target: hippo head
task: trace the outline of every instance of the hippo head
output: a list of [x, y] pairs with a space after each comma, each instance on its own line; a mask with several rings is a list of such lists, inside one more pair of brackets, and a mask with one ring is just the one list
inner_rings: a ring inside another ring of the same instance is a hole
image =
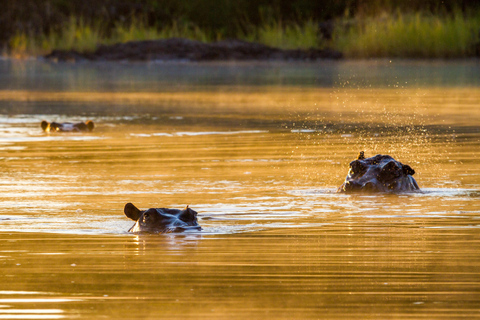
[[125, 215], [136, 222], [134, 226], [128, 232], [136, 232], [159, 233], [184, 231], [190, 229], [200, 230], [201, 229], [197, 221], [197, 212], [191, 209], [187, 206], [183, 210], [163, 208], [151, 208], [147, 210], [141, 210], [130, 203], [126, 203], [124, 210]]
[[415, 172], [409, 165], [405, 165], [388, 155], [378, 155], [369, 158], [365, 158], [363, 150], [359, 155], [357, 160], [350, 162], [350, 168], [344, 183], [338, 188], [337, 192], [403, 192], [420, 190], [415, 180], [412, 176]]

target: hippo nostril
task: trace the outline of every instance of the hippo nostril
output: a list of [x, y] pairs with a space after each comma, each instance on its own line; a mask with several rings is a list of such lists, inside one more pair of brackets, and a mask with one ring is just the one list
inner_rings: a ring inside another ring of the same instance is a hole
[[147, 222], [149, 220], [150, 216], [150, 214], [148, 213], [144, 213], [143, 218], [143, 222]]

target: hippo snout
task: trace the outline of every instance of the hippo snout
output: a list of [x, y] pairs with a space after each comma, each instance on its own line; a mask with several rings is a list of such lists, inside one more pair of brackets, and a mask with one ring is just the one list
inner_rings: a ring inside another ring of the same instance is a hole
[[346, 192], [364, 191], [369, 192], [374, 192], [378, 191], [378, 187], [377, 186], [374, 182], [370, 181], [365, 183], [360, 183], [353, 181], [346, 181], [343, 186], [343, 191]]
[[346, 181], [343, 186], [344, 191], [355, 191], [360, 189], [361, 187], [362, 186], [358, 183], [351, 181]]

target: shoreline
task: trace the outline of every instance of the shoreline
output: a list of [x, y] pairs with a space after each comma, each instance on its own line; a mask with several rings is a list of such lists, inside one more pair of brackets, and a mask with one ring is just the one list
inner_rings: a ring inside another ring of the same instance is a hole
[[343, 57], [339, 59], [296, 60], [261, 60], [257, 59], [245, 60], [209, 60], [195, 61], [184, 59], [170, 59], [138, 60], [90, 60], [86, 59], [72, 60], [61, 60], [45, 58], [45, 55], [17, 56], [0, 55], [0, 62], [4, 61], [16, 61], [20, 62], [35, 61], [58, 64], [57, 63], [73, 64], [78, 63], [86, 63], [93, 64], [97, 63], [120, 64], [160, 64], [183, 65], [194, 64], [209, 65], [219, 65], [223, 64], [227, 65], [231, 64], [240, 65], [252, 65], [277, 64], [281, 65], [300, 64], [331, 63], [361, 63], [373, 65], [385, 65], [390, 63], [425, 64], [464, 63], [471, 63], [475, 64], [480, 63], [480, 56], [467, 57], [437, 58], [428, 58], [420, 57], [416, 58], [404, 57], [373, 57], [369, 58], [359, 57]]
[[[169, 39], [134, 41], [123, 43], [118, 43], [110, 45], [99, 45], [95, 51], [85, 53], [74, 50], [53, 50], [49, 54], [37, 55], [8, 55], [5, 51], [0, 57], [0, 61], [13, 60], [32, 60], [56, 62], [114, 62], [123, 63], [127, 62], [138, 63], [216, 63], [243, 62], [248, 63], [263, 62], [292, 63], [326, 61], [379, 62], [406, 61], [433, 62], [480, 61], [480, 55], [475, 55], [463, 57], [400, 57], [396, 56], [388, 57], [350, 57], [339, 51], [330, 48], [322, 49], [284, 49], [268, 46], [254, 42], [249, 42], [241, 40], [225, 40], [207, 43], [181, 38], [167, 38]], [[188, 44], [182, 48], [178, 46], [172, 51], [169, 47], [172, 42]], [[153, 44], [157, 47], [143, 53], [144, 47]], [[131, 47], [136, 47], [133, 53]]]
[[95, 61], [188, 61], [194, 62], [207, 61], [312, 61], [328, 59], [333, 60], [343, 59], [344, 55], [339, 51], [331, 49], [281, 49], [254, 42], [250, 42], [236, 39], [232, 40], [225, 40], [207, 43], [183, 38], [169, 38], [156, 40], [132, 41], [107, 45], [100, 45], [92, 52], [83, 53], [75, 50], [54, 50], [50, 53], [43, 56], [46, 60], [61, 61], [80, 61], [84, 60]]

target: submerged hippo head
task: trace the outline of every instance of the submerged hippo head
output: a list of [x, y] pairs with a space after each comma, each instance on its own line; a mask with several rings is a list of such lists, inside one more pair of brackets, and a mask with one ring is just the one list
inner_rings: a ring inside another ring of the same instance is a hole
[[412, 168], [397, 161], [388, 155], [377, 155], [366, 159], [362, 150], [359, 155], [357, 160], [350, 162], [350, 169], [344, 183], [338, 188], [337, 192], [402, 192], [419, 190], [418, 184], [412, 176], [415, 172]]
[[43, 131], [48, 132], [91, 132], [96, 127], [93, 121], [89, 120], [85, 122], [73, 123], [68, 122], [62, 123], [52, 122], [50, 123], [44, 120], [41, 123], [41, 127]]
[[151, 208], [147, 210], [141, 210], [130, 203], [126, 203], [124, 210], [125, 215], [136, 222], [129, 230], [129, 232], [141, 232], [156, 233], [179, 232], [191, 229], [196, 230], [201, 230], [201, 229], [197, 221], [197, 212], [191, 209], [187, 205], [184, 210], [163, 208]]

